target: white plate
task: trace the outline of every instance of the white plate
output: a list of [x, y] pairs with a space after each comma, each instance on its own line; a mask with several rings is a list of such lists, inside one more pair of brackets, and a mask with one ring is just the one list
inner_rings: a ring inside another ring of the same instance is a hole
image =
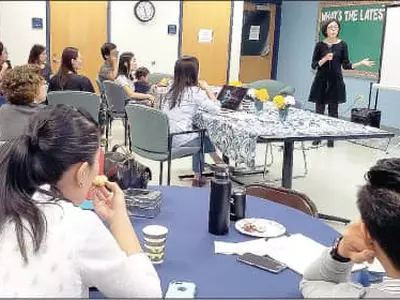
[[[240, 233], [256, 237], [265, 238], [270, 238], [280, 236], [286, 233], [286, 227], [281, 224], [274, 221], [260, 218], [246, 218], [240, 220], [235, 223], [235, 227]], [[247, 224], [252, 224], [255, 226], [255, 230], [251, 231], [244, 230], [244, 226]]]

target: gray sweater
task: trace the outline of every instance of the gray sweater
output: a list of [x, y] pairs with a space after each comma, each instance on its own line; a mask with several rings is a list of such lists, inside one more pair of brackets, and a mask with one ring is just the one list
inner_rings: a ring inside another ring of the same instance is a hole
[[327, 249], [314, 263], [309, 266], [304, 274], [303, 279], [300, 284], [300, 290], [304, 298], [399, 298], [399, 294], [394, 294], [372, 287], [364, 287], [359, 284], [352, 283], [350, 280], [351, 272], [353, 265], [352, 263], [342, 263], [335, 260], [329, 255], [330, 249]]
[[12, 139], [17, 137], [23, 134], [26, 127], [29, 123], [30, 117], [41, 108], [45, 106], [42, 104], [15, 105], [10, 103], [4, 103], [0, 108], [0, 141], [4, 141]]

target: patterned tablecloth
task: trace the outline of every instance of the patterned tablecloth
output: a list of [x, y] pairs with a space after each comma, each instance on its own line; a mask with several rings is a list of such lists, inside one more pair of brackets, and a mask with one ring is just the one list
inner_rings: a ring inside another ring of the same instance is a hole
[[269, 102], [264, 104], [264, 110], [257, 114], [243, 111], [231, 112], [223, 111], [219, 114], [215, 115], [203, 112], [195, 117], [195, 125], [206, 129], [210, 138], [216, 147], [218, 149], [228, 157], [238, 163], [245, 163], [251, 170], [255, 165], [256, 144], [261, 138], [266, 141], [284, 141], [289, 139], [293, 141], [308, 140], [314, 140], [320, 137], [325, 137], [330, 136], [335, 139], [380, 137], [389, 139], [390, 133], [376, 128], [362, 125], [344, 120], [332, 118], [305, 110], [293, 108], [289, 108], [289, 113], [285, 122], [280, 121], [278, 115], [278, 111], [273, 104]]
[[[201, 112], [195, 116], [194, 125], [201, 128], [206, 128], [209, 136], [215, 146], [230, 159], [239, 164], [244, 164], [252, 170], [255, 166], [255, 162], [256, 144], [261, 138], [265, 141], [284, 141], [290, 139], [293, 141], [308, 140], [314, 140], [320, 137], [331, 137], [335, 139], [374, 138], [389, 138], [390, 133], [373, 127], [365, 126], [359, 124], [314, 113], [303, 109], [289, 108], [289, 113], [285, 122], [280, 121], [278, 115], [278, 110], [272, 102], [264, 103], [264, 110], [256, 114], [251, 112], [241, 111], [222, 111], [218, 115]], [[156, 98], [156, 107], [160, 108], [162, 103], [165, 99], [167, 88], [158, 88], [155, 94]], [[217, 86], [210, 86], [214, 93], [217, 94], [221, 88]]]

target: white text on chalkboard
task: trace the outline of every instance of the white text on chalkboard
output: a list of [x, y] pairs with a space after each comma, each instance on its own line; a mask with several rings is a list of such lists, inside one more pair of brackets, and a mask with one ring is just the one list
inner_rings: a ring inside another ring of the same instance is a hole
[[328, 11], [322, 12], [322, 22], [330, 18], [334, 18], [341, 22], [382, 22], [384, 18], [385, 8], [367, 8], [365, 9], [344, 10]]

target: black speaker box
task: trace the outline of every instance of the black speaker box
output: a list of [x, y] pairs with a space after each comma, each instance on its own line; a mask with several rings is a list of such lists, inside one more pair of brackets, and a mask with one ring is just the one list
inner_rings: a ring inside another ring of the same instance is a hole
[[367, 125], [378, 128], [380, 127], [381, 117], [381, 111], [375, 109], [361, 108], [353, 108], [351, 111], [351, 121], [357, 123], [364, 124], [362, 125]]

